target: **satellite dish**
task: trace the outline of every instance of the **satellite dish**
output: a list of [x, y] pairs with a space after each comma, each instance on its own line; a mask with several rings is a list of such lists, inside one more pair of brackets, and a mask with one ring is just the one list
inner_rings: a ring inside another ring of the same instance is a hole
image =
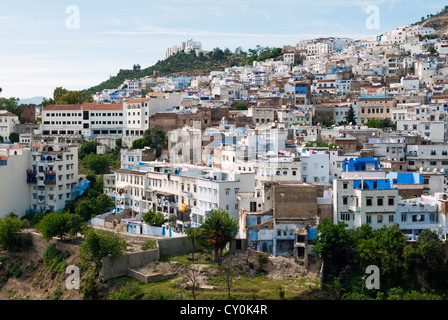
[[419, 170], [419, 172], [423, 172], [423, 167], [420, 167]]
[[420, 216], [422, 215], [417, 215], [417, 220], [420, 221], [422, 217]]

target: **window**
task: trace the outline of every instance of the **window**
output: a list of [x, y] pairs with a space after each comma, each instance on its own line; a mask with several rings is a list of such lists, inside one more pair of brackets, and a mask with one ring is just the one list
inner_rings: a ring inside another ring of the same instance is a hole
[[383, 198], [377, 198], [377, 205], [379, 206], [383, 206]]
[[394, 204], [394, 198], [388, 198], [388, 204], [389, 206], [393, 206]]
[[349, 221], [350, 219], [350, 213], [341, 213], [340, 218], [340, 220], [345, 221]]
[[348, 197], [343, 197], [343, 204], [346, 205], [348, 204]]
[[407, 220], [407, 218], [406, 214], [402, 214], [401, 216], [401, 220], [402, 222], [406, 222]]
[[343, 189], [347, 189], [348, 187], [348, 183], [343, 183]]
[[367, 215], [366, 218], [367, 223], [370, 224], [371, 222], [371, 215]]
[[378, 215], [377, 217], [377, 221], [378, 223], [382, 223], [383, 221], [383, 216], [382, 215]]
[[389, 215], [389, 222], [394, 222], [394, 215]]
[[366, 205], [368, 206], [372, 206], [372, 198], [367, 198], [366, 201]]

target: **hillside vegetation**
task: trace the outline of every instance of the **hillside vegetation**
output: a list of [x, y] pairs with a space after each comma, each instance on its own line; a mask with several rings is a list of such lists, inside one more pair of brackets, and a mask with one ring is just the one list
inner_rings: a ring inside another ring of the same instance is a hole
[[445, 6], [443, 10], [436, 14], [431, 14], [421, 18], [421, 21], [420, 21], [415, 24], [418, 24], [424, 27], [430, 27], [435, 29], [436, 33], [445, 33], [448, 28], [448, 5], [446, 6]]
[[117, 88], [127, 79], [137, 79], [149, 76], [153, 76], [155, 72], [160, 76], [192, 76], [207, 75], [212, 71], [222, 71], [227, 67], [237, 66], [251, 64], [255, 61], [263, 61], [267, 59], [276, 58], [282, 54], [282, 48], [274, 48], [258, 46], [254, 49], [248, 49], [249, 53], [245, 52], [240, 48], [232, 52], [228, 49], [221, 50], [219, 47], [207, 53], [199, 53], [197, 56], [195, 52], [186, 53], [182, 51], [164, 60], [160, 60], [154, 65], [144, 69], [137, 68], [131, 69], [121, 69], [116, 76], [112, 76], [107, 80], [98, 85], [83, 91], [88, 95], [92, 95], [105, 89], [112, 89]]

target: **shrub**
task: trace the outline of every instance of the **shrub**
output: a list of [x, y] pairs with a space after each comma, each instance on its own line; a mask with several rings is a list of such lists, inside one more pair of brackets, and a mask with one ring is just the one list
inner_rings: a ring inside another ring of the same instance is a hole
[[50, 269], [54, 271], [61, 272], [65, 272], [67, 265], [68, 264], [64, 261], [71, 255], [68, 251], [62, 252], [56, 248], [55, 244], [50, 244], [46, 249], [43, 254], [43, 256], [44, 264]]
[[157, 247], [157, 241], [155, 240], [149, 240], [143, 245], [142, 245], [141, 249], [143, 250], [147, 250], [156, 249]]

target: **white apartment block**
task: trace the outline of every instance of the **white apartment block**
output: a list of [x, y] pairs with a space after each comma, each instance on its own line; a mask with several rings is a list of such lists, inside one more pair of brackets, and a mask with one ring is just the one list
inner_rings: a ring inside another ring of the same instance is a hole
[[149, 128], [149, 117], [159, 112], [170, 110], [181, 105], [184, 94], [178, 93], [149, 93], [146, 98], [124, 101], [123, 106], [123, 114], [124, 116], [122, 120], [124, 122], [123, 129], [123, 142], [130, 147], [133, 141], [142, 137], [144, 132]]
[[67, 202], [72, 200], [79, 195], [78, 165], [78, 148], [69, 146], [36, 144], [30, 147], [20, 146], [9, 149], [0, 150], [0, 217], [12, 212], [22, 217], [28, 210], [37, 211], [58, 211], [64, 208]]
[[231, 217], [238, 220], [238, 205], [237, 196], [239, 192], [254, 191], [255, 173], [240, 173], [217, 169], [195, 166], [185, 166], [179, 167], [172, 165], [155, 162], [138, 168], [130, 169], [121, 169], [116, 172], [116, 204], [118, 212], [125, 210], [131, 210], [135, 215], [142, 214], [152, 208], [164, 214], [167, 219], [170, 215], [177, 215], [179, 225], [186, 223], [178, 218], [183, 209], [189, 214], [189, 220], [192, 226], [199, 226], [205, 219], [207, 212], [213, 209], [221, 208], [228, 211]]
[[11, 212], [22, 218], [30, 207], [31, 189], [26, 181], [27, 177], [27, 173], [26, 171], [30, 164], [31, 160], [29, 148], [16, 148], [12, 149], [0, 149], [0, 220]]
[[283, 109], [281, 110], [276, 110], [278, 121], [280, 123], [284, 123], [290, 126], [298, 123], [299, 124], [311, 125], [312, 123], [312, 115], [310, 112], [306, 111], [299, 110], [293, 109]]
[[418, 25], [414, 26], [408, 26], [400, 27], [388, 33], [382, 35], [377, 38], [383, 44], [403, 44], [416, 37], [426, 35], [433, 34], [436, 32], [433, 28], [424, 27]]
[[397, 131], [404, 133], [415, 133], [421, 135], [422, 140], [429, 141], [436, 143], [445, 142], [447, 137], [447, 123], [444, 121], [435, 121], [413, 120], [397, 120]]
[[8, 112], [4, 110], [0, 110], [0, 136], [3, 137], [3, 141], [9, 141], [9, 137], [11, 133], [15, 132], [16, 125], [19, 124], [19, 117], [16, 115], [12, 113]]
[[375, 178], [355, 178], [337, 179], [333, 180], [333, 219], [335, 224], [343, 220], [347, 225], [347, 229], [353, 229], [367, 223], [374, 229], [379, 229], [385, 226], [392, 226], [395, 222], [395, 214], [398, 198], [398, 189], [392, 189], [389, 180], [384, 178]]
[[335, 46], [334, 43], [328, 42], [320, 42], [316, 43], [310, 43], [306, 45], [306, 51], [308, 55], [323, 54], [327, 54], [331, 53], [335, 50]]
[[373, 156], [378, 159], [381, 160], [404, 161], [406, 154], [406, 145], [404, 137], [395, 136], [397, 137], [392, 136], [386, 139], [377, 137], [368, 138], [368, 143], [366, 144], [366, 148], [373, 149]]
[[36, 144], [31, 147], [31, 160], [30, 165], [27, 171], [27, 183], [31, 188], [31, 209], [39, 211], [42, 210], [58, 211], [64, 208], [66, 203], [73, 200], [75, 190], [78, 186], [78, 148], [74, 147], [57, 145], [46, 145]]
[[41, 129], [35, 132], [45, 135], [83, 135], [86, 137], [97, 137], [101, 136], [118, 137], [122, 135], [124, 122], [123, 117], [123, 104], [107, 104], [86, 103], [78, 105], [50, 105], [42, 110], [42, 122]]
[[193, 41], [193, 39], [191, 39], [184, 42], [182, 42], [178, 45], [168, 48], [166, 54], [166, 58], [170, 57], [170, 56], [182, 51], [184, 51], [188, 53], [194, 49], [197, 53], [202, 51], [203, 52], [207, 52], [203, 50], [202, 49], [202, 43], [199, 41]]
[[343, 162], [346, 158], [350, 158], [354, 159], [358, 158], [359, 154], [348, 154], [344, 153], [340, 150], [336, 150], [332, 149], [334, 150], [329, 150], [329, 160], [330, 166], [329, 170], [330, 174], [330, 182], [331, 184], [334, 179], [340, 179], [343, 173]]
[[301, 162], [301, 173], [303, 182], [318, 183], [324, 185], [329, 185], [330, 163], [330, 157], [328, 148], [302, 148], [297, 151], [299, 151], [298, 156]]
[[432, 171], [435, 169], [438, 171], [445, 169], [448, 164], [448, 145], [442, 145], [408, 145], [407, 148], [406, 159], [409, 172], [410, 171], [418, 171], [421, 167], [425, 171]]

